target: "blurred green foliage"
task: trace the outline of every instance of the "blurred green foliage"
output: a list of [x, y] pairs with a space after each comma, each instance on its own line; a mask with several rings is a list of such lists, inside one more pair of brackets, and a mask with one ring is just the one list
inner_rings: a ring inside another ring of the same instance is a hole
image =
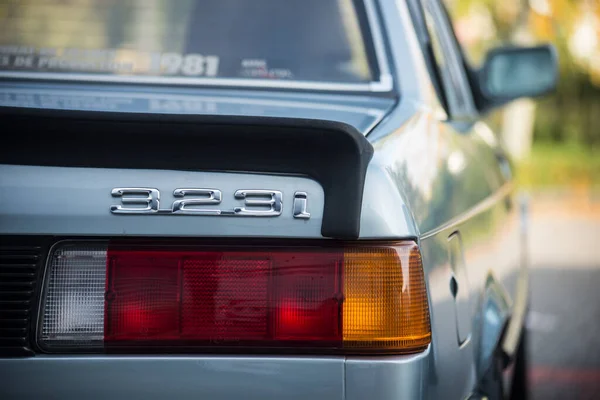
[[445, 0], [456, 24], [457, 35], [470, 61], [478, 65], [486, 51], [495, 46], [508, 43], [529, 44], [543, 42], [552, 42], [558, 50], [560, 67], [560, 79], [556, 94], [539, 102], [535, 128], [535, 138], [542, 141], [583, 143], [588, 146], [600, 146], [600, 0]]
[[518, 174], [520, 182], [526, 185], [555, 185], [587, 183], [597, 185], [600, 180], [600, 0], [444, 0], [455, 23], [455, 30], [470, 62], [476, 65], [482, 61], [485, 54], [492, 47], [504, 44], [533, 44], [543, 42], [551, 42], [558, 48], [560, 77], [556, 93], [537, 102], [533, 138], [533, 146], [529, 157], [523, 161]]
[[596, 156], [587, 146], [574, 142], [566, 143], [559, 146], [550, 142], [538, 142], [532, 149], [530, 156], [520, 164], [517, 176], [518, 183], [524, 187], [576, 186], [589, 187], [600, 189], [600, 157]]

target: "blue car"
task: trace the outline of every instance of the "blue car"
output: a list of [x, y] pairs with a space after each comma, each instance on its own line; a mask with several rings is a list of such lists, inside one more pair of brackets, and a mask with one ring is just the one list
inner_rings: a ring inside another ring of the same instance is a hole
[[527, 203], [514, 192], [512, 162], [499, 138], [483, 120], [488, 113], [518, 98], [541, 96], [555, 89], [557, 77], [556, 53], [552, 45], [495, 48], [477, 68], [466, 62], [441, 0], [121, 0], [27, 0], [0, 3], [0, 116], [4, 136], [0, 148], [0, 399], [340, 399], [523, 399], [527, 397], [525, 316], [528, 309]]

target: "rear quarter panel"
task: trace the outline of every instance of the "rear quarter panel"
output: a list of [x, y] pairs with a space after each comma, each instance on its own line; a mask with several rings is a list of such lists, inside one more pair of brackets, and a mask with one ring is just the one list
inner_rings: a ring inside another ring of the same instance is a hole
[[[443, 122], [431, 113], [423, 111], [416, 113], [397, 130], [374, 143], [375, 153], [373, 164], [384, 170], [395, 184], [411, 214], [422, 250], [424, 266], [430, 297], [432, 332], [431, 362], [427, 379], [429, 383], [426, 393], [429, 398], [466, 398], [491, 364], [493, 352], [499, 342], [516, 302], [522, 302], [516, 283], [526, 280], [522, 256], [523, 247], [518, 216], [519, 208], [515, 201], [509, 165], [500, 157], [494, 135], [484, 123], [463, 127]], [[453, 276], [457, 283], [456, 301], [450, 283]]]

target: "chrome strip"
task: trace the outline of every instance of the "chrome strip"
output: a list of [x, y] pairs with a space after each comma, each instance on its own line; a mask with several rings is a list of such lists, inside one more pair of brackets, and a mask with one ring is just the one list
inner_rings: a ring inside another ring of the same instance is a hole
[[435, 228], [421, 234], [420, 237], [422, 240], [433, 236], [441, 232], [459, 225], [471, 218], [487, 210], [495, 205], [499, 201], [512, 192], [513, 186], [512, 182], [507, 182], [499, 189], [494, 193], [475, 205], [475, 206]]
[[393, 78], [390, 72], [381, 30], [381, 22], [375, 12], [373, 0], [365, 0], [365, 8], [375, 51], [375, 55], [380, 73], [379, 80], [366, 83], [351, 83], [304, 81], [276, 81], [265, 79], [223, 78], [200, 78], [141, 76], [103, 75], [97, 75], [77, 73], [73, 74], [49, 72], [45, 73], [9, 71], [0, 71], [0, 78], [62, 81], [124, 83], [153, 84], [200, 86], [207, 86], [212, 87], [216, 86], [246, 88], [300, 89], [352, 92], [390, 92], [393, 87]]
[[[516, 291], [513, 301], [513, 311], [501, 343], [502, 351], [512, 359], [514, 359], [524, 330], [525, 322], [529, 304], [529, 270], [530, 264], [527, 252], [523, 252], [521, 258], [521, 263], [516, 286]], [[528, 224], [529, 202], [527, 197], [520, 198], [520, 219], [521, 225], [520, 229], [521, 239], [521, 243], [528, 243]]]
[[392, 90], [393, 86], [393, 77], [390, 71], [382, 33], [381, 19], [379, 18], [375, 9], [374, 0], [365, 0], [364, 3], [374, 48], [380, 75], [379, 81], [370, 83], [370, 90], [373, 92], [388, 92]]
[[121, 98], [123, 97], [135, 99], [171, 99], [184, 101], [189, 100], [230, 104], [234, 104], [300, 108], [307, 109], [317, 108], [327, 110], [339, 111], [351, 113], [359, 113], [378, 118], [377, 123], [387, 112], [378, 109], [365, 107], [340, 104], [334, 104], [329, 102], [311, 101], [298, 101], [294, 100], [253, 98], [246, 97], [242, 98], [223, 97], [219, 94], [212, 96], [193, 94], [168, 94], [153, 92], [132, 92], [128, 91], [110, 92], [87, 91], [83, 92], [80, 90], [62, 90], [57, 95], [55, 90], [39, 88], [10, 87], [11, 93], [36, 94], [45, 94], [61, 96], [67, 95], [92, 97], [95, 96], [101, 96], [107, 98]]
[[521, 266], [516, 287], [516, 291], [513, 302], [513, 307], [504, 336], [499, 344], [504, 354], [513, 360], [516, 355], [522, 334], [525, 328], [525, 323], [529, 302], [529, 274], [525, 266]]
[[364, 83], [350, 84], [329, 82], [297, 81], [275, 81], [259, 79], [254, 80], [234, 78], [199, 78], [165, 77], [123, 76], [115, 75], [107, 76], [99, 75], [54, 73], [20, 72], [0, 71], [0, 77], [8, 78], [61, 81], [123, 83], [160, 84], [198, 86], [216, 86], [246, 88], [266, 88], [289, 89], [306, 89], [330, 91], [359, 91], [363, 92], [370, 91], [385, 91], [373, 83]]

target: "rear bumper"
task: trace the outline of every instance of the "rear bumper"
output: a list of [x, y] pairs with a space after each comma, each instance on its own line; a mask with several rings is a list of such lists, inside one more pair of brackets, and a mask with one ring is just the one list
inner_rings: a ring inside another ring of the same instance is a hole
[[165, 357], [45, 356], [17, 359], [0, 359], [0, 399], [37, 399], [104, 398], [133, 400], [138, 399], [246, 399], [352, 399], [376, 398], [380, 399], [423, 398], [427, 362], [430, 354], [428, 349], [419, 355], [378, 358], [310, 357]]

